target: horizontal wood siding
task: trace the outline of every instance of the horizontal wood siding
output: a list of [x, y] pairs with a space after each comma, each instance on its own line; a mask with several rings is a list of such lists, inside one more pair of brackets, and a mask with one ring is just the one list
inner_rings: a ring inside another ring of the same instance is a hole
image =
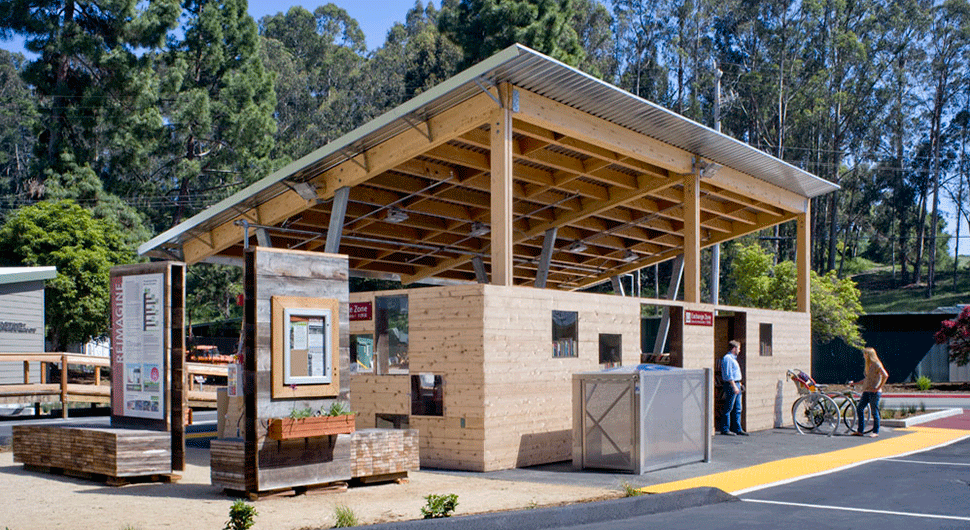
[[[599, 371], [599, 333], [620, 334], [622, 338], [622, 365], [633, 365], [639, 363], [640, 325], [640, 304], [635, 298], [524, 288], [485, 286], [484, 333], [485, 355], [484, 380], [485, 438], [484, 471], [527, 466], [570, 459], [572, 443], [572, 373]], [[553, 310], [578, 312], [578, 357], [553, 358], [552, 315]]]
[[[13, 353], [36, 353], [45, 351], [45, 314], [44, 281], [33, 281], [8, 284], [0, 284], [0, 321], [17, 325], [24, 324], [23, 329], [33, 331], [25, 332], [5, 331], [0, 327], [0, 352]], [[23, 363], [0, 362], [0, 384], [24, 384]], [[40, 383], [39, 363], [33, 362], [30, 365], [30, 383]]]
[[[746, 429], [754, 431], [768, 429], [785, 425], [792, 425], [791, 406], [798, 395], [794, 385], [786, 379], [786, 370], [796, 368], [810, 372], [811, 360], [811, 316], [805, 313], [759, 310], [747, 310], [745, 355], [746, 401]], [[765, 357], [759, 356], [759, 344], [760, 326], [763, 322], [772, 324], [772, 355]]]

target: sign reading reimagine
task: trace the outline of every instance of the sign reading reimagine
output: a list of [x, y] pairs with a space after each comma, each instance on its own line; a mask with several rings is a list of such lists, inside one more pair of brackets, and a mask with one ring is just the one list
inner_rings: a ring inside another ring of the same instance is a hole
[[153, 419], [165, 419], [164, 395], [165, 391], [164, 294], [164, 274], [146, 274], [113, 277], [111, 286], [112, 342], [112, 415]]

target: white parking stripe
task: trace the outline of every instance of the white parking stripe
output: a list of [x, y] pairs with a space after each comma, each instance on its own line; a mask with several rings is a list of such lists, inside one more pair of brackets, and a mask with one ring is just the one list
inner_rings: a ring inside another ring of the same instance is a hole
[[844, 507], [840, 506], [818, 505], [788, 502], [752, 499], [740, 499], [745, 502], [749, 502], [778, 505], [830, 510], [858, 512], [875, 514], [892, 515], [921, 518], [964, 521], [970, 522], [970, 517], [955, 516], [891, 511]]
[[944, 462], [924, 461], [914, 460], [896, 459], [886, 459], [886, 461], [906, 463], [923, 464], [933, 465], [950, 466], [957, 466], [970, 467], [970, 463], [952, 463]]

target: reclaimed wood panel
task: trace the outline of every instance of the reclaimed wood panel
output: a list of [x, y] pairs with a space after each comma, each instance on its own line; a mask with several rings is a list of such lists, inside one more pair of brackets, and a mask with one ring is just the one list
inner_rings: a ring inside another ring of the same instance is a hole
[[13, 443], [14, 461], [27, 465], [79, 472], [115, 478], [167, 474], [172, 473], [171, 433], [137, 429], [25, 425], [13, 427]]

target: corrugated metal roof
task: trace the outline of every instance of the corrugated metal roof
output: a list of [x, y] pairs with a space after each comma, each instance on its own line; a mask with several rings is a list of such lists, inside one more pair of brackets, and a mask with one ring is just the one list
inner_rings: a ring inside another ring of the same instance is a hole
[[194, 230], [207, 230], [237, 217], [240, 208], [245, 209], [264, 202], [288, 190], [284, 181], [298, 182], [340, 164], [350, 156], [381, 143], [410, 128], [409, 117], [423, 121], [481, 93], [484, 87], [507, 82], [582, 111], [809, 198], [837, 190], [838, 186], [763, 152], [528, 48], [515, 44], [439, 85], [281, 169], [138, 247], [141, 255], [168, 243], [179, 243], [189, 238]]

